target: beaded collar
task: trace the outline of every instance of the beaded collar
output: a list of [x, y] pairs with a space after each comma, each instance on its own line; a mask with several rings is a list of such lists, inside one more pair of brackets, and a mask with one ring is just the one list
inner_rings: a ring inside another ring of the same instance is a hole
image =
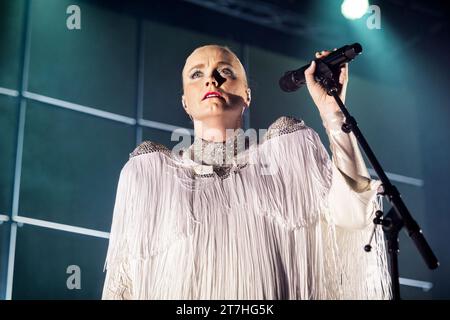
[[205, 140], [195, 135], [193, 144], [187, 150], [190, 159], [199, 164], [203, 165], [207, 165], [215, 167], [229, 167], [235, 165], [237, 155], [248, 148], [248, 143], [242, 129], [238, 129], [230, 136], [226, 138], [226, 140], [222, 142], [214, 142]]
[[[247, 150], [257, 143], [255, 139], [245, 136], [243, 131], [240, 129], [235, 131], [235, 134], [223, 142], [211, 142], [195, 137], [194, 142], [187, 148], [182, 148], [176, 156], [181, 157], [180, 161], [187, 160], [197, 165], [192, 166], [196, 175], [205, 176], [214, 176], [214, 172], [221, 178], [226, 178], [232, 171], [236, 172], [247, 166], [249, 158], [249, 153], [240, 151]], [[291, 117], [284, 116], [277, 119], [269, 128], [262, 141], [270, 140], [275, 137], [294, 132], [298, 130], [306, 128], [305, 124], [302, 120]], [[164, 145], [151, 141], [144, 141], [129, 155], [130, 159], [137, 156], [154, 152], [161, 152], [172, 158], [173, 153]], [[194, 154], [194, 150], [198, 151]], [[193, 164], [189, 163], [190, 167]]]

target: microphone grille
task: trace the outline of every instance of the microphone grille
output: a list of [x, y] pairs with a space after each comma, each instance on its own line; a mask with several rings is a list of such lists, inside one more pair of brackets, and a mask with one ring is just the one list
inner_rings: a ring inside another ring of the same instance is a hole
[[362, 46], [358, 43], [354, 43], [352, 46], [356, 54], [360, 54], [362, 51]]
[[292, 71], [287, 71], [284, 76], [282, 76], [279, 80], [279, 85], [281, 89], [282, 90], [286, 92], [291, 92], [295, 91], [305, 83], [301, 81], [298, 81], [294, 76], [294, 72]]

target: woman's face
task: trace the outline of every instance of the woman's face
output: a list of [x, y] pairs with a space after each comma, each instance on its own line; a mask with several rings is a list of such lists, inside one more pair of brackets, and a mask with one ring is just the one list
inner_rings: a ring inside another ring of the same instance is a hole
[[245, 72], [239, 60], [231, 53], [227, 50], [220, 47], [211, 45], [198, 48], [187, 58], [183, 71], [183, 86], [184, 94], [182, 98], [186, 112], [192, 116], [194, 120], [200, 121], [211, 120], [219, 118], [227, 119], [230, 123], [240, 121], [244, 107], [248, 107], [250, 102], [250, 93], [247, 91], [248, 87]]

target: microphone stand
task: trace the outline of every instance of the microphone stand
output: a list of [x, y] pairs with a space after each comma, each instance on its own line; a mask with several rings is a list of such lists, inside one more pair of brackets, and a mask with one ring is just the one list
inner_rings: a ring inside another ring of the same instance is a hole
[[[359, 144], [362, 148], [372, 166], [382, 183], [382, 191], [378, 193], [386, 197], [392, 206], [391, 210], [384, 216], [382, 211], [377, 211], [374, 221], [375, 226], [381, 224], [385, 233], [388, 246], [389, 262], [392, 287], [393, 300], [400, 300], [400, 291], [398, 261], [399, 244], [398, 235], [400, 230], [405, 227], [409, 235], [430, 270], [439, 267], [439, 262], [427, 242], [418, 223], [414, 220], [402, 199], [400, 194], [396, 187], [392, 184], [384, 171], [359, 128], [355, 119], [349, 112], [339, 96], [338, 89], [338, 71], [334, 72], [323, 62], [319, 59], [316, 59], [316, 72], [315, 77], [324, 87], [327, 91], [328, 95], [333, 96], [344, 115], [346, 120], [342, 126], [342, 130], [347, 134], [353, 132]], [[366, 245], [364, 249], [367, 251], [371, 250], [370, 245]]]

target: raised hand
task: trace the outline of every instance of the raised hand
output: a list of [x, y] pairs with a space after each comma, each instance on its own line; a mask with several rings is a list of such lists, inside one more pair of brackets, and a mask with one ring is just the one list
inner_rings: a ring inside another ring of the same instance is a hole
[[[336, 112], [340, 110], [338, 105], [333, 97], [328, 95], [326, 90], [320, 83], [316, 81], [314, 77], [314, 73], [316, 68], [316, 64], [313, 60], [309, 68], [304, 71], [305, 78], [308, 90], [315, 104], [319, 110], [320, 114], [326, 114], [332, 112]], [[341, 67], [339, 78], [340, 90], [339, 95], [342, 101], [345, 103], [345, 99], [347, 86], [348, 82], [348, 62], [345, 65]], [[325, 57], [329, 55], [331, 51], [324, 50], [326, 51], [316, 52], [316, 58], [320, 59]]]

